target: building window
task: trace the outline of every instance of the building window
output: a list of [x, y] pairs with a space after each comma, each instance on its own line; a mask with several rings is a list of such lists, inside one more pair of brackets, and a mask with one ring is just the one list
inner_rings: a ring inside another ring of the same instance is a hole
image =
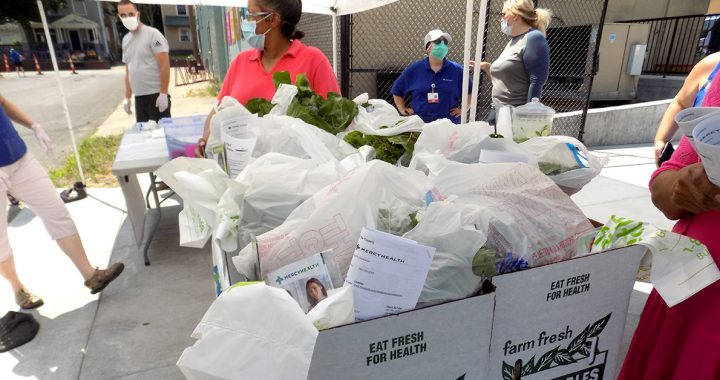
[[176, 5], [177, 15], [187, 15], [187, 9], [185, 5]]
[[191, 42], [191, 37], [190, 30], [186, 28], [180, 28], [179, 31], [179, 41], [182, 42]]
[[87, 15], [87, 10], [86, 5], [84, 0], [71, 0], [73, 12], [74, 13], [78, 15], [85, 16]]
[[93, 41], [97, 40], [95, 38], [94, 31], [90, 29], [88, 29], [87, 32], [89, 41], [93, 42]]

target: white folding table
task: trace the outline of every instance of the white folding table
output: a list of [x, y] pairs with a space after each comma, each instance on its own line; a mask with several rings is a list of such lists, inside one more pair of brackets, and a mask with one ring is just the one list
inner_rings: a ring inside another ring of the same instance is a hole
[[[169, 160], [167, 147], [162, 129], [151, 131], [138, 131], [136, 127], [131, 127], [124, 132], [123, 138], [118, 149], [112, 169], [113, 174], [117, 176], [126, 203], [127, 213], [131, 223], [136, 243], [144, 258], [145, 265], [149, 265], [148, 249], [153, 237], [161, 216], [160, 198], [158, 194], [158, 186], [154, 172]], [[146, 196], [144, 195], [138, 180], [138, 174], [148, 173], [150, 177], [150, 187]], [[155, 208], [151, 207], [148, 199], [150, 192], [154, 196]], [[148, 218], [149, 232], [148, 236], [144, 236], [146, 221]]]

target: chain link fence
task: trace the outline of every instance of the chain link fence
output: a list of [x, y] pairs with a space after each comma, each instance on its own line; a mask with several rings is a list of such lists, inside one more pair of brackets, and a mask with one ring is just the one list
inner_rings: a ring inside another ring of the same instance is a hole
[[[416, 61], [424, 58], [423, 38], [429, 30], [440, 29], [453, 35], [448, 59], [458, 62], [463, 61], [466, 8], [464, 1], [446, 0], [427, 2], [416, 0], [402, 0], [376, 9], [340, 18], [338, 25], [338, 78], [344, 95], [351, 98], [367, 92], [371, 98], [382, 98], [393, 104], [390, 88], [404, 68]], [[539, 0], [537, 6], [552, 9], [554, 16], [547, 34], [551, 58], [549, 79], [544, 88], [542, 102], [559, 112], [552, 133], [582, 138], [591, 85], [599, 35], [607, 0]], [[486, 24], [483, 60], [492, 61], [497, 58], [506, 46], [508, 39], [500, 30], [500, 16], [504, 0], [489, 0], [486, 12]], [[332, 62], [332, 20], [330, 16], [303, 14], [299, 29], [307, 33], [304, 43], [320, 48]], [[484, 73], [480, 77], [477, 118], [482, 121], [491, 109], [491, 81]], [[480, 2], [476, 1], [473, 13], [473, 26], [478, 24]], [[474, 55], [477, 31], [472, 30], [472, 55]]]

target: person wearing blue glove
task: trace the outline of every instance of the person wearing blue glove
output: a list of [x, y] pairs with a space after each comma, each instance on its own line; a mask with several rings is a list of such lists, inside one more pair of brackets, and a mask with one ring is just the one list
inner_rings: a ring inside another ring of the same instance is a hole
[[[429, 31], [424, 39], [424, 50], [427, 56], [407, 67], [393, 85], [391, 91], [396, 106], [400, 114], [406, 116], [415, 114], [421, 117], [424, 122], [428, 123], [438, 119], [447, 118], [459, 125], [461, 118], [462, 84], [463, 70], [462, 64], [446, 59], [449, 52], [449, 45], [452, 41], [451, 35], [438, 29]], [[406, 105], [405, 96], [411, 96], [410, 105]], [[468, 94], [473, 84], [469, 83]]]

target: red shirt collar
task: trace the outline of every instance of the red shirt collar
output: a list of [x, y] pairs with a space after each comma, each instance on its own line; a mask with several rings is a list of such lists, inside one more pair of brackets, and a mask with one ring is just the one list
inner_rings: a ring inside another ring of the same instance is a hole
[[[299, 53], [299, 52], [303, 45], [298, 39], [292, 41], [290, 46], [281, 59], [285, 57], [296, 57]], [[253, 51], [251, 54], [250, 61], [256, 61], [261, 59], [262, 52], [257, 49], [253, 49]]]

